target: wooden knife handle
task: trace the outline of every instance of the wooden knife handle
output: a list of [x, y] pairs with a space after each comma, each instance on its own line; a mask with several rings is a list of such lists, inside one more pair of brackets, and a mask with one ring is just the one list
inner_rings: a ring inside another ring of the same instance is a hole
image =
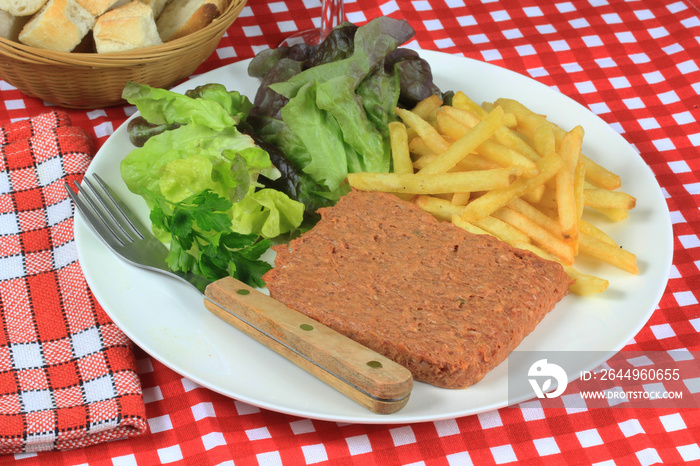
[[205, 306], [211, 312], [283, 356], [342, 393], [374, 412], [381, 414], [389, 414], [399, 411], [408, 401], [413, 384], [412, 374], [406, 368], [318, 322], [294, 310], [265, 294], [231, 277], [226, 277], [210, 284], [205, 291]]

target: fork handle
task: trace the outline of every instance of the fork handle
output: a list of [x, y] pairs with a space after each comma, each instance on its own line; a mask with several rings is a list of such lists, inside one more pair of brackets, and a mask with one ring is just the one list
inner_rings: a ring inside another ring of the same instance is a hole
[[412, 374], [406, 368], [318, 322], [294, 310], [265, 294], [231, 277], [226, 277], [210, 284], [205, 291], [205, 305], [209, 311], [221, 318], [373, 412], [380, 414], [389, 414], [399, 411], [408, 401], [413, 384]]

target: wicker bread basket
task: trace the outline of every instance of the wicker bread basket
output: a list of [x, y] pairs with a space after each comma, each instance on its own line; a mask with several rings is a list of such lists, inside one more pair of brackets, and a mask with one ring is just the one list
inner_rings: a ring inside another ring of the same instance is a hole
[[231, 0], [226, 10], [208, 26], [196, 32], [160, 45], [124, 52], [99, 54], [95, 53], [68, 53], [43, 50], [0, 38], [0, 77], [27, 95], [40, 98], [53, 104], [70, 108], [96, 108], [112, 106], [123, 103], [121, 96], [126, 81], [133, 81], [155, 87], [167, 88], [189, 75], [214, 52], [226, 30], [236, 20], [247, 0]]

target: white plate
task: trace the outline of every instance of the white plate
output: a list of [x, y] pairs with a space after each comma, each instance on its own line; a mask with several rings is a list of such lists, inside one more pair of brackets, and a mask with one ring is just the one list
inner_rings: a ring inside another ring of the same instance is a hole
[[[198, 293], [177, 281], [127, 265], [106, 249], [77, 214], [75, 224], [75, 234], [80, 260], [88, 282], [106, 312], [134, 343], [170, 368], [204, 387], [255, 406], [303, 417], [353, 423], [409, 423], [453, 418], [486, 411], [508, 405], [507, 363], [501, 364], [476, 385], [464, 390], [446, 390], [416, 382], [410, 401], [403, 410], [391, 415], [377, 415], [363, 408], [255, 341], [219, 320], [206, 310]], [[604, 352], [606, 359], [627, 344], [645, 324], [657, 305], [665, 288], [673, 251], [672, 230], [667, 205], [652, 172], [634, 149], [604, 121], [571, 99], [531, 79], [499, 67], [462, 57], [421, 50], [421, 55], [431, 63], [436, 83], [444, 90], [462, 90], [478, 102], [503, 97], [515, 98], [567, 129], [581, 123], [585, 130], [584, 154], [622, 176], [623, 189], [637, 198], [637, 206], [626, 221], [616, 224], [600, 219], [596, 220], [620, 245], [638, 254], [640, 275], [634, 276], [605, 265], [585, 270], [610, 279], [611, 286], [602, 296], [587, 297], [567, 296], [520, 345], [523, 350]], [[130, 193], [120, 178], [119, 163], [131, 148], [124, 123], [104, 144], [87, 172], [100, 174], [134, 208], [147, 220], [147, 210], [142, 199]], [[179, 92], [207, 82], [218, 82], [253, 98], [259, 82], [247, 76], [247, 60], [206, 73], [176, 88]], [[581, 358], [581, 370], [591, 369], [601, 363], [600, 353], [592, 353], [590, 358]], [[529, 387], [523, 385], [523, 393], [515, 397], [519, 401], [532, 397]]]

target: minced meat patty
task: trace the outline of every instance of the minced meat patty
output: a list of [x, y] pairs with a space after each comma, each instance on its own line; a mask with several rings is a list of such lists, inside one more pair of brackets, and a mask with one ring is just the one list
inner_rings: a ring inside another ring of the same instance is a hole
[[514, 248], [490, 236], [471, 234], [447, 222], [440, 222], [417, 206], [391, 194], [351, 191], [334, 206], [320, 210], [322, 218], [314, 228], [289, 244], [276, 246], [275, 267], [263, 277], [274, 298], [401, 364], [411, 371], [415, 380], [447, 388], [464, 388], [477, 382], [490, 370], [500, 363], [567, 293], [571, 280], [558, 263], [544, 260], [530, 252]]

